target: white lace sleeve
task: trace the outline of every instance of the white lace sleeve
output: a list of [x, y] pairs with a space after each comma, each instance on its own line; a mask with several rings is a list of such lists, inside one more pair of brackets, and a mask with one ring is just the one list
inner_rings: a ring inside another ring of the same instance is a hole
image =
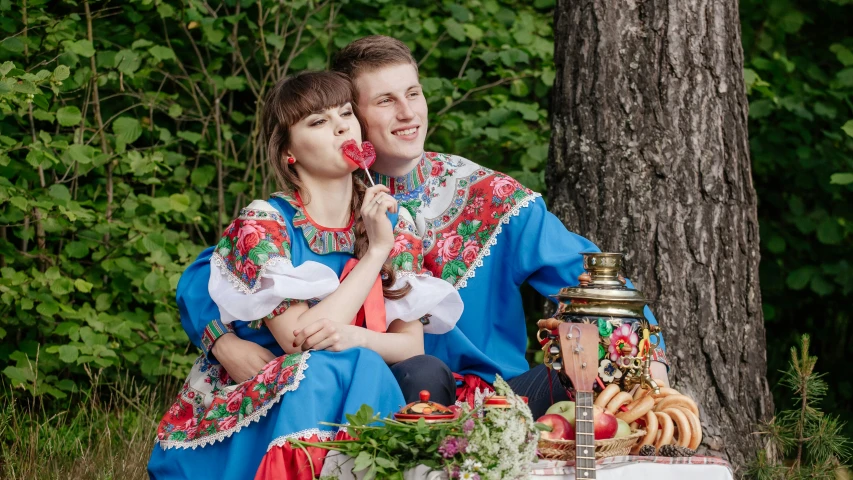
[[264, 200], [255, 200], [247, 207], [241, 210], [239, 217], [230, 224], [219, 241], [211, 258], [211, 272], [208, 287], [209, 294], [219, 308], [221, 320], [225, 325], [236, 320], [253, 321], [264, 318], [275, 310], [284, 302], [295, 300], [321, 299], [333, 292], [340, 285], [337, 276], [331, 268], [316, 262], [306, 262], [296, 267], [292, 264], [289, 235], [286, 221], [274, 207]]
[[260, 275], [260, 287], [253, 294], [238, 288], [228, 278], [230, 273], [214, 256], [211, 260], [211, 273], [208, 287], [211, 297], [219, 309], [222, 323], [228, 324], [236, 320], [251, 321], [261, 319], [268, 315], [285, 300], [294, 300], [323, 299], [337, 289], [339, 285], [338, 277], [332, 269], [318, 262], [305, 262], [297, 267], [293, 266], [289, 259], [283, 259], [267, 265]]
[[446, 333], [453, 329], [463, 312], [463, 303], [457, 290], [449, 283], [433, 276], [421, 274], [405, 274], [398, 274], [394, 285], [395, 289], [402, 287], [408, 282], [412, 287], [411, 291], [401, 299], [395, 300], [385, 299], [386, 311], [386, 317], [388, 325], [397, 318], [404, 321], [416, 321], [424, 317], [424, 333], [441, 334]]

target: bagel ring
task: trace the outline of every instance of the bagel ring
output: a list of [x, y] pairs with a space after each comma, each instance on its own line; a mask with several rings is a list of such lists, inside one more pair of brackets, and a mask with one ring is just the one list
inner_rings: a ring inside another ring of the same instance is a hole
[[681, 409], [672, 407], [664, 410], [663, 412], [671, 417], [675, 423], [678, 429], [677, 440], [677, 445], [681, 447], [688, 447], [691, 442], [691, 435], [692, 427], [691, 423]]
[[[621, 412], [616, 415], [617, 419], [621, 419], [629, 424], [647, 415], [653, 408], [655, 404], [654, 399], [648, 396], [646, 396], [628, 405], [629, 410], [626, 412]], [[659, 423], [655, 419], [655, 424]]]
[[655, 441], [658, 433], [659, 427], [659, 422], [656, 413], [650, 411], [645, 414], [646, 427], [645, 428], [647, 432], [645, 436], [638, 445], [637, 449], [642, 446], [647, 445], [652, 445]]
[[691, 424], [691, 439], [688, 448], [695, 450], [698, 448], [701, 443], [702, 437], [702, 429], [701, 422], [697, 416], [691, 411], [682, 407], [674, 407], [677, 409], [681, 409], [690, 422]]
[[632, 403], [632, 397], [629, 393], [620, 391], [609, 401], [605, 409], [607, 412], [612, 414], [616, 412], [622, 405], [626, 405]]
[[659, 423], [659, 435], [654, 445], [656, 450], [664, 445], [671, 444], [674, 432], [674, 424], [672, 418], [664, 412], [655, 412]]
[[671, 395], [661, 398], [655, 409], [657, 411], [661, 411], [674, 406], [681, 406], [688, 409], [698, 417], [699, 411], [695, 402], [690, 398], [682, 394]]
[[603, 408], [609, 403], [616, 394], [620, 392], [620, 386], [614, 383], [611, 383], [600, 393], [594, 403], [594, 405]]

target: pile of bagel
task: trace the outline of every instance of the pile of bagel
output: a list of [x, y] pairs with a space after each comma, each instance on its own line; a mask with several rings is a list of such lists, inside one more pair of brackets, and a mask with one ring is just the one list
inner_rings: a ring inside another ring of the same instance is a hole
[[675, 445], [695, 450], [700, 445], [702, 438], [702, 429], [697, 405], [694, 400], [672, 388], [661, 387], [659, 394], [650, 393], [648, 389], [638, 388], [634, 394], [622, 391], [619, 385], [614, 383], [609, 385], [599, 394], [594, 404], [602, 408], [631, 425], [632, 429], [642, 428], [646, 430], [646, 435], [634, 448], [631, 453], [636, 453], [643, 445], [652, 445], [656, 450], [665, 445]]

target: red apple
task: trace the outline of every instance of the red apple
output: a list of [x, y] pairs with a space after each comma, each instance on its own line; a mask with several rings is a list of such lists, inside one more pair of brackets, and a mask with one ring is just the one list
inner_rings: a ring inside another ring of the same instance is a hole
[[606, 412], [603, 408], [596, 406], [593, 407], [594, 425], [594, 438], [597, 440], [614, 438], [618, 429], [618, 423], [617, 419], [613, 414]]
[[551, 431], [540, 431], [540, 439], [559, 440], [573, 440], [575, 436], [575, 430], [566, 418], [558, 414], [546, 414], [537, 419], [537, 423], [543, 424], [551, 428]]

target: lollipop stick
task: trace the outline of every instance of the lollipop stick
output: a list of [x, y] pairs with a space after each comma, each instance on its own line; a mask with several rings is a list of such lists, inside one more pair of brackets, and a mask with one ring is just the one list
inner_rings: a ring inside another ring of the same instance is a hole
[[364, 167], [364, 171], [366, 172], [367, 177], [369, 180], [371, 184], [371, 186], [375, 186], [375, 182], [373, 181], [372, 176], [369, 171], [366, 167]]

